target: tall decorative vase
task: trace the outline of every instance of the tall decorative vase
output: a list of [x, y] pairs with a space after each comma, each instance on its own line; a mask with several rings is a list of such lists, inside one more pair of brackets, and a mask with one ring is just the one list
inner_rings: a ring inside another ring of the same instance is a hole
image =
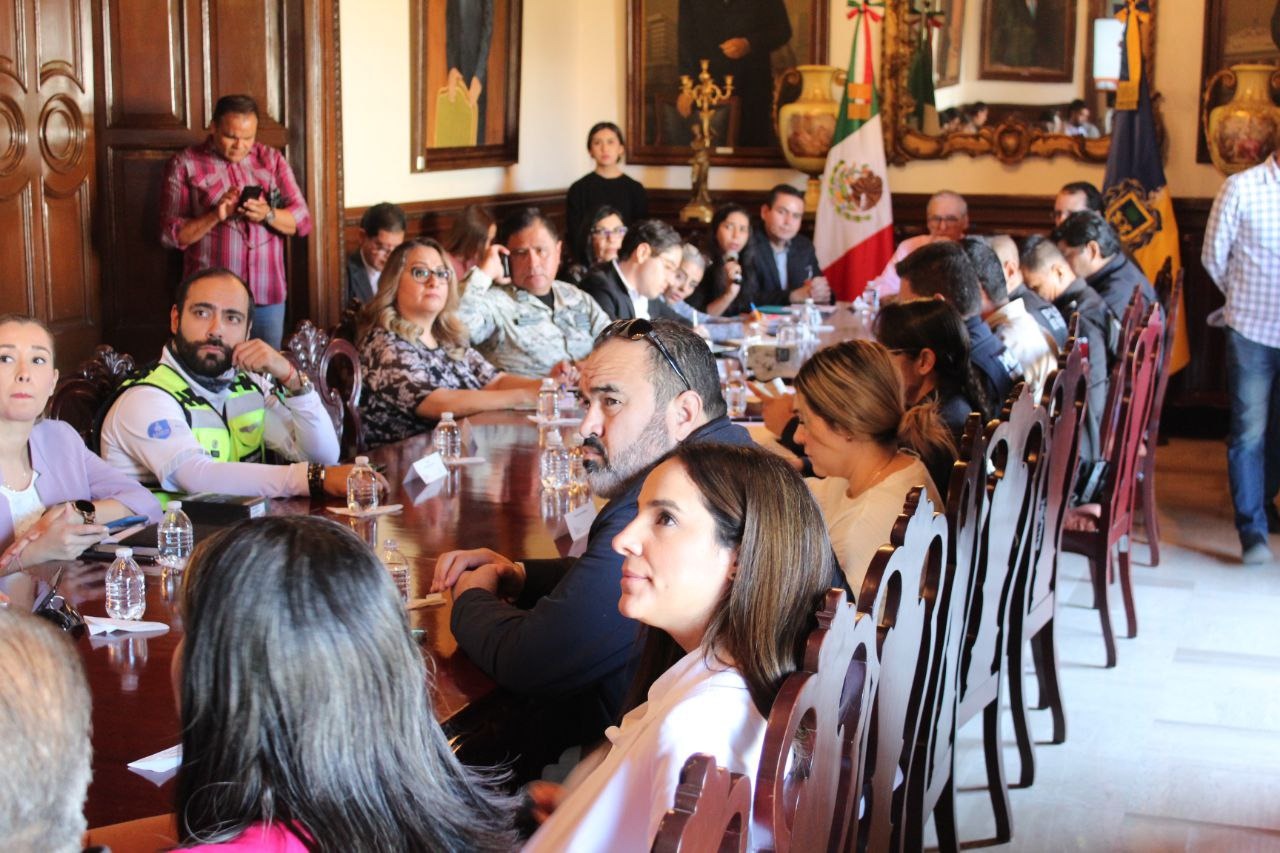
[[[1280, 70], [1276, 66], [1260, 64], [1241, 64], [1216, 72], [1206, 85], [1202, 103], [1202, 119], [1211, 158], [1216, 167], [1225, 174], [1230, 175], [1259, 164], [1275, 150], [1280, 132], [1280, 109], [1271, 98], [1271, 88]], [[1236, 89], [1230, 102], [1208, 110], [1209, 105], [1219, 82]]]
[[844, 70], [835, 67], [822, 65], [800, 65], [783, 73], [779, 78], [779, 85], [800, 78], [802, 89], [800, 98], [776, 109], [777, 132], [785, 158], [792, 167], [809, 175], [806, 197], [806, 211], [816, 210], [820, 194], [820, 177], [825, 168], [827, 154], [832, 144], [840, 101], [837, 86], [843, 85]]

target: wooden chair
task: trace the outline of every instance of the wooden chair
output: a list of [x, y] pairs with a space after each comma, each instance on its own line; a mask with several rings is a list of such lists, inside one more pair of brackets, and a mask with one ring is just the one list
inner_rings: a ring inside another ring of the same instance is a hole
[[711, 850], [720, 853], [746, 853], [748, 841], [748, 824], [751, 808], [750, 780], [746, 776], [718, 767], [713, 756], [696, 753], [686, 761], [681, 771], [674, 806], [663, 818], [651, 849], [656, 853], [704, 853]]
[[1083, 420], [1088, 388], [1088, 367], [1081, 339], [1070, 337], [1059, 359], [1059, 369], [1049, 377], [1042, 405], [1049, 420], [1049, 447], [1047, 463], [1041, 463], [1037, 485], [1035, 529], [1025, 556], [1030, 565], [1021, 588], [1014, 592], [1007, 648], [1010, 698], [1015, 738], [1020, 757], [1020, 788], [1034, 783], [1034, 748], [1030, 734], [1028, 708], [1024, 687], [1024, 649], [1030, 644], [1039, 687], [1039, 708], [1049, 708], [1053, 724], [1052, 744], [1066, 741], [1065, 713], [1059, 682], [1055, 632], [1057, 574], [1063, 522], [1075, 485]]
[[93, 357], [81, 363], [75, 373], [61, 380], [50, 401], [49, 417], [69, 423], [74, 427], [89, 448], [96, 451], [98, 444], [98, 431], [103, 408], [122, 383], [136, 368], [131, 355], [116, 352], [111, 346], [101, 345], [96, 348]]
[[928, 818], [934, 816], [940, 851], [958, 851], [953, 776], [960, 653], [964, 637], [964, 622], [974, 561], [978, 558], [978, 543], [985, 492], [986, 431], [979, 413], [969, 414], [958, 458], [953, 468], [947, 494], [946, 514], [949, 536], [943, 588], [938, 599], [937, 637], [929, 682], [907, 781], [907, 822], [903, 845], [906, 850], [921, 850]]
[[1124, 360], [1121, 379], [1109, 394], [1108, 409], [1118, 397], [1114, 415], [1104, 419], [1111, 427], [1102, 442], [1108, 469], [1100, 501], [1100, 517], [1088, 521], [1088, 529], [1065, 529], [1062, 539], [1062, 549], [1088, 557], [1094, 596], [1094, 607], [1098, 610], [1106, 652], [1106, 668], [1114, 667], [1116, 662], [1115, 638], [1110, 615], [1109, 591], [1113, 554], [1117, 555], [1118, 577], [1125, 607], [1129, 638], [1137, 635], [1137, 624], [1130, 572], [1130, 540], [1140, 447], [1148, 422], [1160, 357], [1163, 328], [1157, 306], [1153, 306]]
[[855, 807], [862, 788], [862, 760], [870, 730], [871, 705], [878, 673], [876, 653], [876, 627], [873, 617], [858, 613], [840, 589], [831, 589], [817, 614], [818, 626], [807, 639], [803, 667], [786, 678], [770, 712], [753, 799], [752, 847], [762, 851], [840, 851], [854, 846], [850, 834], [856, 831]]
[[1008, 629], [1013, 592], [1028, 564], [1022, 559], [1033, 529], [1035, 484], [1047, 441], [1047, 419], [1023, 382], [1012, 391], [1000, 422], [988, 424], [983, 469], [986, 473], [984, 505], [980, 513], [981, 526], [965, 621], [965, 641], [961, 656], [959, 695], [956, 717], [957, 731], [980, 713], [983, 717], [983, 740], [988, 792], [994, 812], [997, 842], [1007, 842], [1012, 836], [1012, 821], [1004, 775], [1000, 723]]
[[334, 338], [307, 320], [303, 320], [286, 342], [285, 353], [300, 371], [305, 372], [315, 386], [326, 409], [329, 413], [340, 441], [344, 458], [367, 449], [367, 444], [359, 410], [359, 400], [362, 388], [362, 373], [358, 352], [348, 340]]
[[922, 488], [912, 488], [891, 534], [890, 543], [881, 547], [873, 559], [858, 596], [857, 611], [875, 618], [880, 676], [876, 689], [871, 736], [865, 758], [864, 807], [858, 830], [858, 850], [885, 851], [898, 847], [906, 828], [906, 782], [917, 737], [921, 705], [926, 695], [936, 635], [937, 602], [945, 577], [948, 535], [945, 517], [935, 509]]
[[1182, 300], [1183, 269], [1174, 276], [1157, 277], [1156, 287], [1166, 318], [1161, 355], [1155, 389], [1143, 445], [1144, 451], [1138, 471], [1137, 505], [1141, 507], [1143, 524], [1149, 547], [1150, 565], [1159, 566], [1159, 532], [1155, 488], [1155, 459], [1161, 418], [1169, 377], [1169, 368]]

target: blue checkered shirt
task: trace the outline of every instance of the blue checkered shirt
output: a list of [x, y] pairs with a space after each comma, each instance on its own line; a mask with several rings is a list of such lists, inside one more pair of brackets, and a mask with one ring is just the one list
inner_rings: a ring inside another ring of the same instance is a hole
[[1225, 319], [1228, 326], [1247, 339], [1271, 347], [1280, 347], [1280, 165], [1272, 155], [1264, 163], [1227, 178], [1214, 203], [1203, 244], [1202, 263], [1226, 298]]

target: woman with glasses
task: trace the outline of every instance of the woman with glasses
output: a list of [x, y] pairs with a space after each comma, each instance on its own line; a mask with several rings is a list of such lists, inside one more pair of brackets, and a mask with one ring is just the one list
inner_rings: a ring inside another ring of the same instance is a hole
[[793, 438], [802, 445], [817, 477], [807, 481], [824, 515], [836, 557], [856, 598], [872, 557], [887, 541], [911, 488], [924, 485], [937, 511], [945, 507], [923, 460], [955, 455], [951, 435], [932, 407], [905, 407], [901, 377], [886, 347], [872, 341], [852, 340], [821, 349], [802, 366], [795, 380], [795, 405], [800, 424]]
[[507, 409], [535, 401], [541, 380], [509, 375], [496, 370], [468, 341], [466, 329], [456, 312], [459, 298], [456, 279], [440, 244], [430, 239], [412, 239], [399, 246], [388, 258], [377, 295], [361, 315], [360, 354], [364, 377], [364, 393], [360, 407], [371, 445], [391, 442], [426, 431], [447, 411], [459, 417], [485, 411]]
[[780, 458], [760, 448], [711, 444], [680, 445], [647, 476], [639, 493], [637, 517], [613, 539], [613, 548], [624, 557], [618, 610], [645, 625], [636, 678], [620, 725], [606, 730], [607, 746], [583, 761], [563, 787], [537, 782], [527, 790], [539, 815], [551, 812], [524, 851], [578, 850], [649, 851], [664, 814], [673, 807], [681, 767], [693, 753], [706, 753], [733, 772], [756, 777], [768, 714], [783, 680], [800, 665], [805, 640], [815, 623], [814, 613], [832, 579], [831, 550], [820, 513], [802, 481]]
[[585, 253], [567, 265], [564, 279], [579, 285], [595, 267], [615, 260], [618, 256], [622, 242], [628, 230], [619, 211], [611, 206], [601, 206], [592, 215], [588, 222], [584, 225], [586, 235], [575, 235], [575, 239], [579, 236], [584, 237], [581, 241], [585, 247]]
[[751, 229], [748, 211], [741, 205], [731, 203], [721, 206], [714, 215], [710, 227], [712, 237], [708, 253], [709, 261], [700, 284], [687, 299], [689, 304], [700, 311], [717, 316], [741, 314], [751, 310], [757, 286], [750, 257], [750, 241]]
[[648, 217], [647, 193], [643, 185], [623, 172], [622, 165], [625, 155], [625, 140], [621, 129], [613, 122], [598, 122], [588, 131], [587, 150], [595, 164], [594, 170], [572, 184], [567, 193], [567, 232], [575, 242], [572, 248], [574, 259], [588, 267], [605, 259], [599, 256], [593, 261], [587, 261], [587, 220], [602, 206], [611, 207], [619, 216], [622, 224], [628, 224]]
[[505, 851], [514, 848], [512, 801], [494, 791], [494, 781], [458, 763], [432, 711], [431, 679], [391, 578], [370, 549], [347, 528], [315, 516], [255, 518], [222, 531], [196, 548], [184, 577], [180, 606], [186, 634], [174, 657], [174, 679], [182, 721], [182, 759], [176, 786], [176, 824], [181, 845], [228, 851]]

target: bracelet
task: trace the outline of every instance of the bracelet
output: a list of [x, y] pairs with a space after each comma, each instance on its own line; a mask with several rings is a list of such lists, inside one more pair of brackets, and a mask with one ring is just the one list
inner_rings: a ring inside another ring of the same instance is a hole
[[273, 223], [276, 217], [275, 208], [269, 208], [269, 211], [265, 217], [263, 221], [267, 224]]
[[318, 463], [308, 463], [307, 477], [310, 496], [313, 498], [322, 498], [324, 495], [325, 466]]

